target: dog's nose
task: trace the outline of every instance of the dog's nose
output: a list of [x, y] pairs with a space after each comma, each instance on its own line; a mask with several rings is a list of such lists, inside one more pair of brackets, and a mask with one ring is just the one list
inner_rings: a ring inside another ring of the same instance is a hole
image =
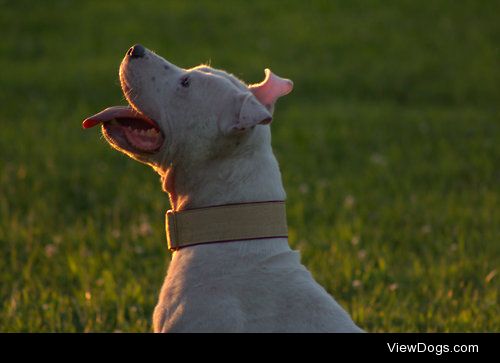
[[145, 49], [142, 45], [138, 44], [137, 44], [133, 46], [128, 50], [127, 55], [132, 58], [139, 58], [143, 57], [145, 53]]

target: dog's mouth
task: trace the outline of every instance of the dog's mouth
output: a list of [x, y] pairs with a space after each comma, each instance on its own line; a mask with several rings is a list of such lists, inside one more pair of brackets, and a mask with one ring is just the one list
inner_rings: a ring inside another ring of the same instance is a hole
[[151, 154], [156, 152], [160, 149], [164, 142], [165, 138], [160, 128], [156, 122], [143, 114], [137, 112], [129, 106], [114, 106], [106, 109], [93, 116], [85, 119], [82, 124], [85, 129], [93, 127], [99, 124], [102, 124], [103, 135], [112, 146], [121, 150], [128, 151], [134, 153], [144, 153]]

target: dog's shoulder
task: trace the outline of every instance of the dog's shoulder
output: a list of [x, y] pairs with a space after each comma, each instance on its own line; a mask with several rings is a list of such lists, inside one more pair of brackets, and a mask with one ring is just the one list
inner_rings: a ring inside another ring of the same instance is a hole
[[171, 304], [159, 303], [156, 307], [153, 316], [154, 332], [240, 332], [244, 330], [245, 321], [243, 313], [238, 299], [227, 296], [199, 296], [199, 294], [194, 294], [198, 296], [185, 296], [179, 301], [175, 305]]

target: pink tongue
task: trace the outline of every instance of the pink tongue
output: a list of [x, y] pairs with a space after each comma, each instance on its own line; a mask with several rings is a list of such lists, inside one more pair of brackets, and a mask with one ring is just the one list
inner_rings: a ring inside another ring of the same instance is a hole
[[138, 113], [128, 106], [113, 106], [106, 109], [92, 116], [85, 119], [82, 124], [83, 128], [86, 129], [93, 127], [101, 123], [110, 121], [114, 119], [124, 118], [135, 119], [139, 119], [144, 121], [154, 126], [155, 126], [154, 122], [153, 122], [144, 116]]

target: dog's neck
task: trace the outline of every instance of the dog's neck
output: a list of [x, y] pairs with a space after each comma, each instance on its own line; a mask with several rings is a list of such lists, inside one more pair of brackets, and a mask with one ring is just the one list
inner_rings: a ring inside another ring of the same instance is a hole
[[193, 164], [172, 164], [165, 172], [163, 176], [163, 187], [168, 192], [172, 209], [178, 211], [187, 209], [237, 203], [282, 200], [286, 197], [277, 160], [273, 154], [270, 139], [270, 131], [268, 126], [260, 126], [239, 147], [233, 150], [227, 157], [214, 159], [209, 162]]
[[[278, 163], [272, 151], [271, 142], [271, 137], [269, 125], [256, 128], [250, 137], [242, 143], [240, 148], [229, 154], [227, 158], [219, 158], [208, 163], [195, 165], [190, 167], [173, 164], [162, 177], [164, 189], [168, 192], [172, 209], [176, 211], [227, 204], [253, 202], [285, 200], [286, 196], [282, 181]], [[285, 252], [290, 252], [287, 238], [276, 238], [240, 241], [236, 243], [228, 243], [206, 244], [180, 249], [173, 253], [169, 271], [170, 276], [184, 275], [186, 266], [205, 266], [201, 270], [194, 274], [198, 279], [208, 274], [219, 273], [222, 267], [224, 274], [238, 270], [229, 266], [249, 265], [251, 260], [257, 260]]]

